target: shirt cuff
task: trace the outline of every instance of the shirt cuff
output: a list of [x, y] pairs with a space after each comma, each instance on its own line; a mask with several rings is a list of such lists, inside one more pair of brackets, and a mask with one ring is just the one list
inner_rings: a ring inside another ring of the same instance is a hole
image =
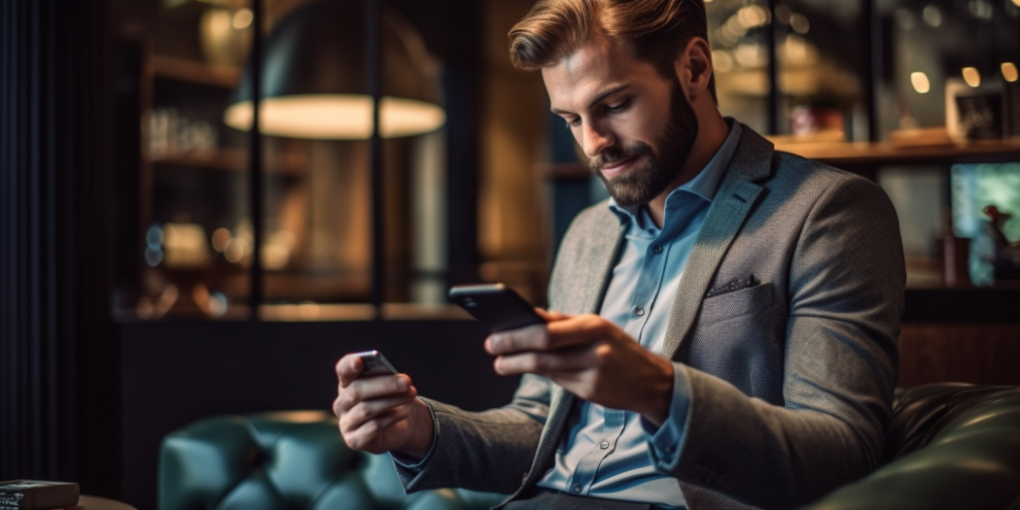
[[641, 424], [649, 444], [649, 453], [653, 465], [661, 472], [670, 473], [678, 465], [689, 414], [690, 400], [690, 392], [689, 381], [684, 368], [679, 363], [674, 363], [674, 381], [672, 398], [668, 417], [659, 428], [642, 417]]
[[[395, 464], [402, 468], [420, 472], [431, 456], [435, 448], [438, 438], [438, 427], [434, 426], [434, 433], [432, 443], [429, 450], [423, 458], [418, 460], [398, 452], [392, 451], [389, 453]], [[432, 407], [426, 400], [422, 399], [428, 408], [430, 413], [430, 417], [435, 425], [436, 421]]]

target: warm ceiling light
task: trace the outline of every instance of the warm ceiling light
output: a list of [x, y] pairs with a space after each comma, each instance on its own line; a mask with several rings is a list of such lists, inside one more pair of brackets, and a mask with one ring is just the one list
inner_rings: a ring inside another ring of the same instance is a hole
[[232, 25], [235, 30], [242, 30], [248, 28], [251, 24], [253, 20], [253, 10], [246, 8], [242, 8], [235, 12], [232, 19]]
[[[267, 98], [262, 100], [260, 111], [260, 131], [265, 135], [311, 139], [366, 139], [371, 136], [372, 128], [371, 116], [372, 101], [370, 96], [347, 94], [318, 94]], [[430, 103], [408, 99], [383, 97], [380, 107], [380, 135], [386, 138], [402, 137], [433, 131], [445, 123], [444, 109]], [[250, 130], [252, 121], [251, 100], [234, 103], [225, 111], [224, 120], [228, 126], [241, 130]]]
[[910, 76], [912, 85], [917, 92], [921, 94], [929, 93], [930, 89], [930, 83], [927, 75], [923, 72], [913, 72]]
[[[1001, 71], [1004, 78], [1007, 82], [1016, 82], [1020, 76], [1018, 76], [1018, 71], [1017, 67], [1014, 63], [1010, 62], [1005, 62], [1001, 64]], [[1015, 0], [1016, 2], [1020, 2], [1020, 0]]]
[[935, 5], [927, 5], [922, 12], [922, 17], [927, 24], [932, 27], [940, 27], [943, 21], [942, 11]]
[[799, 34], [807, 34], [810, 30], [810, 23], [807, 17], [799, 13], [795, 13], [790, 15], [790, 25], [793, 30]]
[[[366, 65], [364, 51], [364, 14], [361, 10], [363, 2], [347, 2], [320, 0], [305, 4], [293, 11], [276, 25], [266, 42], [263, 56], [259, 130], [265, 135], [309, 139], [368, 139], [372, 133], [372, 100], [366, 89]], [[380, 136], [391, 138], [423, 134], [440, 128], [445, 122], [445, 111], [436, 103], [438, 84], [436, 67], [419, 36], [409, 24], [389, 14], [383, 16], [382, 97], [380, 108]], [[249, 66], [244, 73], [242, 81], [222, 119], [228, 126], [241, 130], [251, 130], [253, 114]]]
[[712, 50], [713, 67], [715, 71], [722, 73], [726, 73], [732, 70], [733, 66], [733, 60], [729, 53], [724, 50]]
[[738, 11], [737, 16], [740, 24], [745, 28], [751, 28], [763, 25], [768, 22], [768, 13], [763, 7], [753, 4], [743, 7]]
[[979, 86], [981, 82], [980, 74], [976, 68], [972, 67], [966, 67], [962, 69], [962, 75], [965, 82], [971, 87], [975, 88]]

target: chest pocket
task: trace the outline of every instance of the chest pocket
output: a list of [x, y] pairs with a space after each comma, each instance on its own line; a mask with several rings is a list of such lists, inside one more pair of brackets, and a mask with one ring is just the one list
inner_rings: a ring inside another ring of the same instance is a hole
[[772, 307], [775, 300], [773, 283], [767, 282], [750, 287], [722, 294], [705, 299], [702, 304], [698, 322], [703, 324], [719, 322], [752, 314], [760, 310], [764, 310]]
[[688, 346], [688, 363], [693, 367], [719, 377], [731, 383], [747, 395], [775, 403], [781, 402], [783, 354], [783, 311], [776, 309], [775, 289], [773, 283], [763, 283], [755, 286], [711, 297], [703, 301], [693, 339]]

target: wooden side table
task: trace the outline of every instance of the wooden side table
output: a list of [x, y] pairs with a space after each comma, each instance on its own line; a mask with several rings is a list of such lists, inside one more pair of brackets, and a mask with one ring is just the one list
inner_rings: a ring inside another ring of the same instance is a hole
[[64, 510], [138, 510], [134, 507], [122, 502], [106, 498], [86, 495], [80, 495], [79, 500], [77, 505]]

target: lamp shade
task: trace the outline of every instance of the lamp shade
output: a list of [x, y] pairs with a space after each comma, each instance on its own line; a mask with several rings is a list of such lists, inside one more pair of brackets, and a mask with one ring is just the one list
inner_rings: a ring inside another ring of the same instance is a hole
[[[275, 26], [265, 45], [262, 73], [262, 100], [260, 104], [260, 131], [266, 135], [314, 139], [367, 139], [371, 134], [372, 98], [366, 92], [365, 21], [364, 1], [359, 0], [318, 0], [295, 9]], [[445, 112], [434, 102], [437, 87], [422, 56], [427, 55], [417, 36], [407, 24], [399, 22], [391, 12], [383, 15], [383, 96], [380, 106], [380, 132], [383, 137], [391, 138], [425, 133], [441, 127], [445, 121]], [[241, 131], [251, 129], [252, 117], [250, 71], [246, 70], [241, 83], [224, 115], [224, 123]]]

